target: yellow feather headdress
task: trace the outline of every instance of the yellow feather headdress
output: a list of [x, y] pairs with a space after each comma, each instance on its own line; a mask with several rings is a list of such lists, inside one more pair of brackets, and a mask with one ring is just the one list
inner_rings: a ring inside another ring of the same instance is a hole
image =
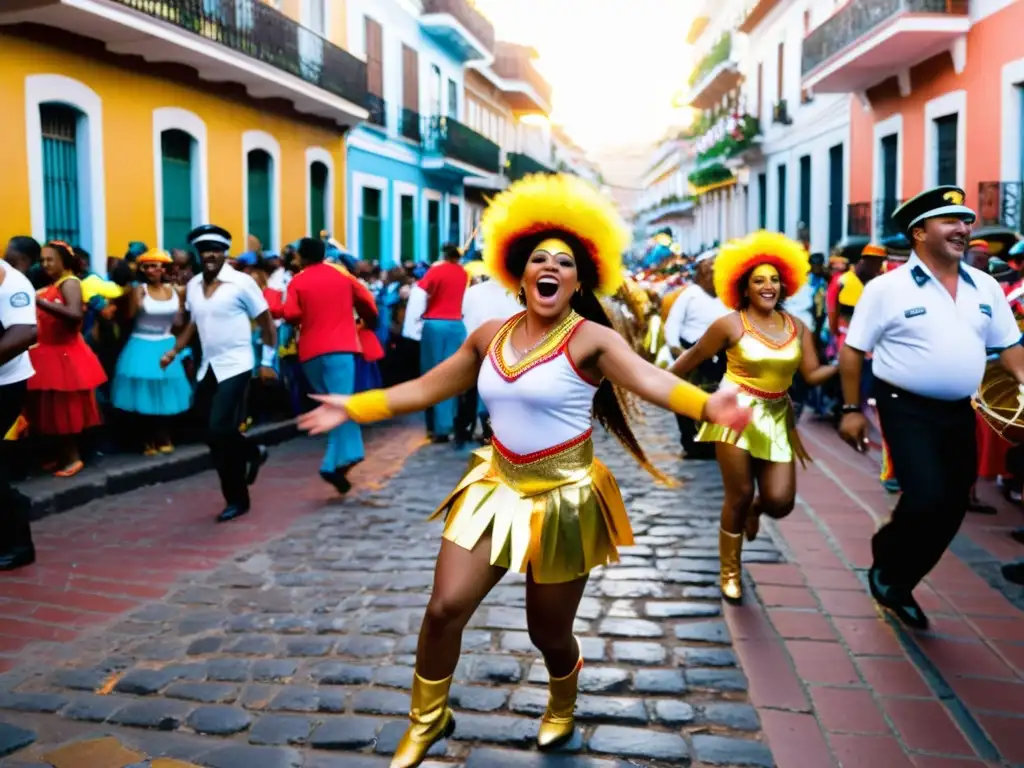
[[510, 250], [516, 242], [523, 238], [546, 232], [565, 232], [580, 241], [592, 261], [598, 275], [595, 293], [612, 296], [623, 282], [622, 255], [630, 244], [630, 231], [610, 200], [592, 185], [576, 176], [560, 174], [536, 174], [524, 177], [496, 196], [484, 213], [481, 222], [481, 230], [484, 242], [483, 259], [490, 273], [512, 293], [518, 292], [522, 275], [513, 273], [508, 262]]
[[735, 310], [740, 308], [742, 291], [739, 281], [748, 271], [762, 264], [771, 264], [777, 269], [787, 297], [791, 297], [803, 286], [809, 271], [809, 259], [807, 251], [801, 244], [779, 233], [762, 230], [728, 242], [720, 248], [714, 263], [714, 283], [717, 295], [726, 307]]

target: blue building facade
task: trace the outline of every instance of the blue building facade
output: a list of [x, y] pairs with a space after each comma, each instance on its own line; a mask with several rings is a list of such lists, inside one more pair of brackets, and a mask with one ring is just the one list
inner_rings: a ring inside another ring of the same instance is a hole
[[463, 123], [464, 68], [467, 62], [493, 60], [494, 33], [490, 23], [467, 3], [456, 0], [349, 0], [347, 8], [349, 48], [367, 60], [370, 119], [346, 134], [348, 247], [357, 258], [378, 262], [384, 269], [405, 262], [430, 262], [436, 260], [444, 243], [463, 244], [468, 239], [465, 193], [465, 180], [500, 176], [500, 147]]

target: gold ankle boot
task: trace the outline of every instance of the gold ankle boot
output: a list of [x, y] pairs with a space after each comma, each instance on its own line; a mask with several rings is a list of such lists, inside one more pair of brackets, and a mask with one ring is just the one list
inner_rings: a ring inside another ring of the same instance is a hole
[[450, 736], [454, 730], [455, 722], [453, 712], [447, 705], [452, 676], [439, 681], [429, 681], [415, 674], [412, 690], [412, 704], [410, 714], [410, 725], [403, 736], [391, 762], [390, 768], [413, 768], [420, 765], [430, 748], [437, 742]]
[[549, 696], [548, 705], [540, 724], [537, 740], [538, 748], [543, 750], [556, 748], [571, 738], [574, 732], [574, 713], [577, 697], [579, 675], [583, 665], [582, 652], [579, 659], [571, 673], [563, 678], [549, 678]]
[[741, 553], [743, 541], [743, 533], [732, 534], [720, 528], [719, 544], [720, 556], [720, 584], [722, 593], [726, 600], [736, 602], [742, 601], [741, 564]]

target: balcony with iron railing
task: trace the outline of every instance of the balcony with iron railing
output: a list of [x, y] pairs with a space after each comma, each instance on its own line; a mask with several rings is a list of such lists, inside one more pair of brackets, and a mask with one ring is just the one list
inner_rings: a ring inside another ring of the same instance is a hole
[[260, 0], [107, 0], [103, 2], [79, 2], [75, 0], [19, 0], [16, 11], [7, 3], [0, 3], [0, 25], [9, 11], [11, 19], [56, 28], [101, 41], [111, 53], [139, 56], [149, 62], [171, 62], [192, 67], [204, 81], [238, 83], [258, 97], [290, 100], [299, 111], [333, 120], [344, 127], [366, 118], [367, 71], [366, 63]]
[[553, 173], [552, 169], [529, 155], [522, 153], [509, 153], [506, 162], [506, 175], [510, 181], [515, 181], [520, 179], [527, 174], [546, 173]]
[[879, 239], [897, 234], [901, 231], [892, 219], [893, 212], [902, 204], [903, 200], [888, 198], [874, 200], [874, 237]]
[[490, 60], [493, 56], [495, 49], [495, 34], [493, 25], [475, 6], [471, 0], [423, 0], [423, 14], [420, 18], [420, 24], [424, 32], [462, 62], [481, 59]]
[[534, 60], [538, 54], [530, 47], [498, 41], [495, 58], [491, 70], [501, 80], [503, 96], [513, 110], [549, 112], [551, 108], [552, 88], [535, 67]]
[[387, 102], [381, 97], [375, 94], [367, 93], [366, 104], [368, 114], [367, 123], [383, 128], [387, 128]]
[[435, 117], [425, 118], [422, 135], [422, 144], [425, 155], [424, 167], [429, 170], [441, 170], [460, 175], [498, 174], [501, 170], [500, 161], [500, 149], [497, 144], [451, 117]]
[[1024, 182], [989, 181], [979, 183], [978, 192], [978, 226], [1000, 226], [1007, 227], [1017, 232], [1024, 231]]
[[869, 202], [848, 203], [847, 210], [847, 234], [852, 237], [861, 236], [866, 237], [870, 237], [871, 233], [872, 211], [872, 204]]
[[733, 55], [733, 41], [731, 32], [726, 30], [703, 58], [697, 64], [689, 79], [689, 89], [687, 97], [690, 106], [699, 109], [708, 109], [718, 105], [726, 94], [734, 90], [740, 81], [740, 74], [737, 63]]
[[417, 111], [407, 108], [402, 108], [399, 115], [399, 133], [404, 138], [419, 144], [422, 138], [421, 127], [422, 117]]
[[949, 50], [956, 39], [966, 34], [970, 26], [967, 0], [851, 0], [804, 39], [802, 58], [803, 86], [820, 93], [862, 91], [945, 50]]

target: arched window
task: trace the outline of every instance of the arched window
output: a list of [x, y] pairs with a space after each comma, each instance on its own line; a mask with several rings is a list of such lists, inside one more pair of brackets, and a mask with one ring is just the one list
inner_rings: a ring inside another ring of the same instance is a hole
[[264, 249], [271, 250], [277, 247], [272, 239], [273, 177], [274, 172], [273, 159], [267, 151], [255, 148], [247, 153], [248, 193], [248, 234], [254, 235], [260, 242]]
[[328, 189], [330, 173], [327, 165], [319, 161], [314, 161], [309, 167], [310, 209], [310, 237], [318, 237], [321, 231], [329, 229], [327, 224], [328, 218]]

